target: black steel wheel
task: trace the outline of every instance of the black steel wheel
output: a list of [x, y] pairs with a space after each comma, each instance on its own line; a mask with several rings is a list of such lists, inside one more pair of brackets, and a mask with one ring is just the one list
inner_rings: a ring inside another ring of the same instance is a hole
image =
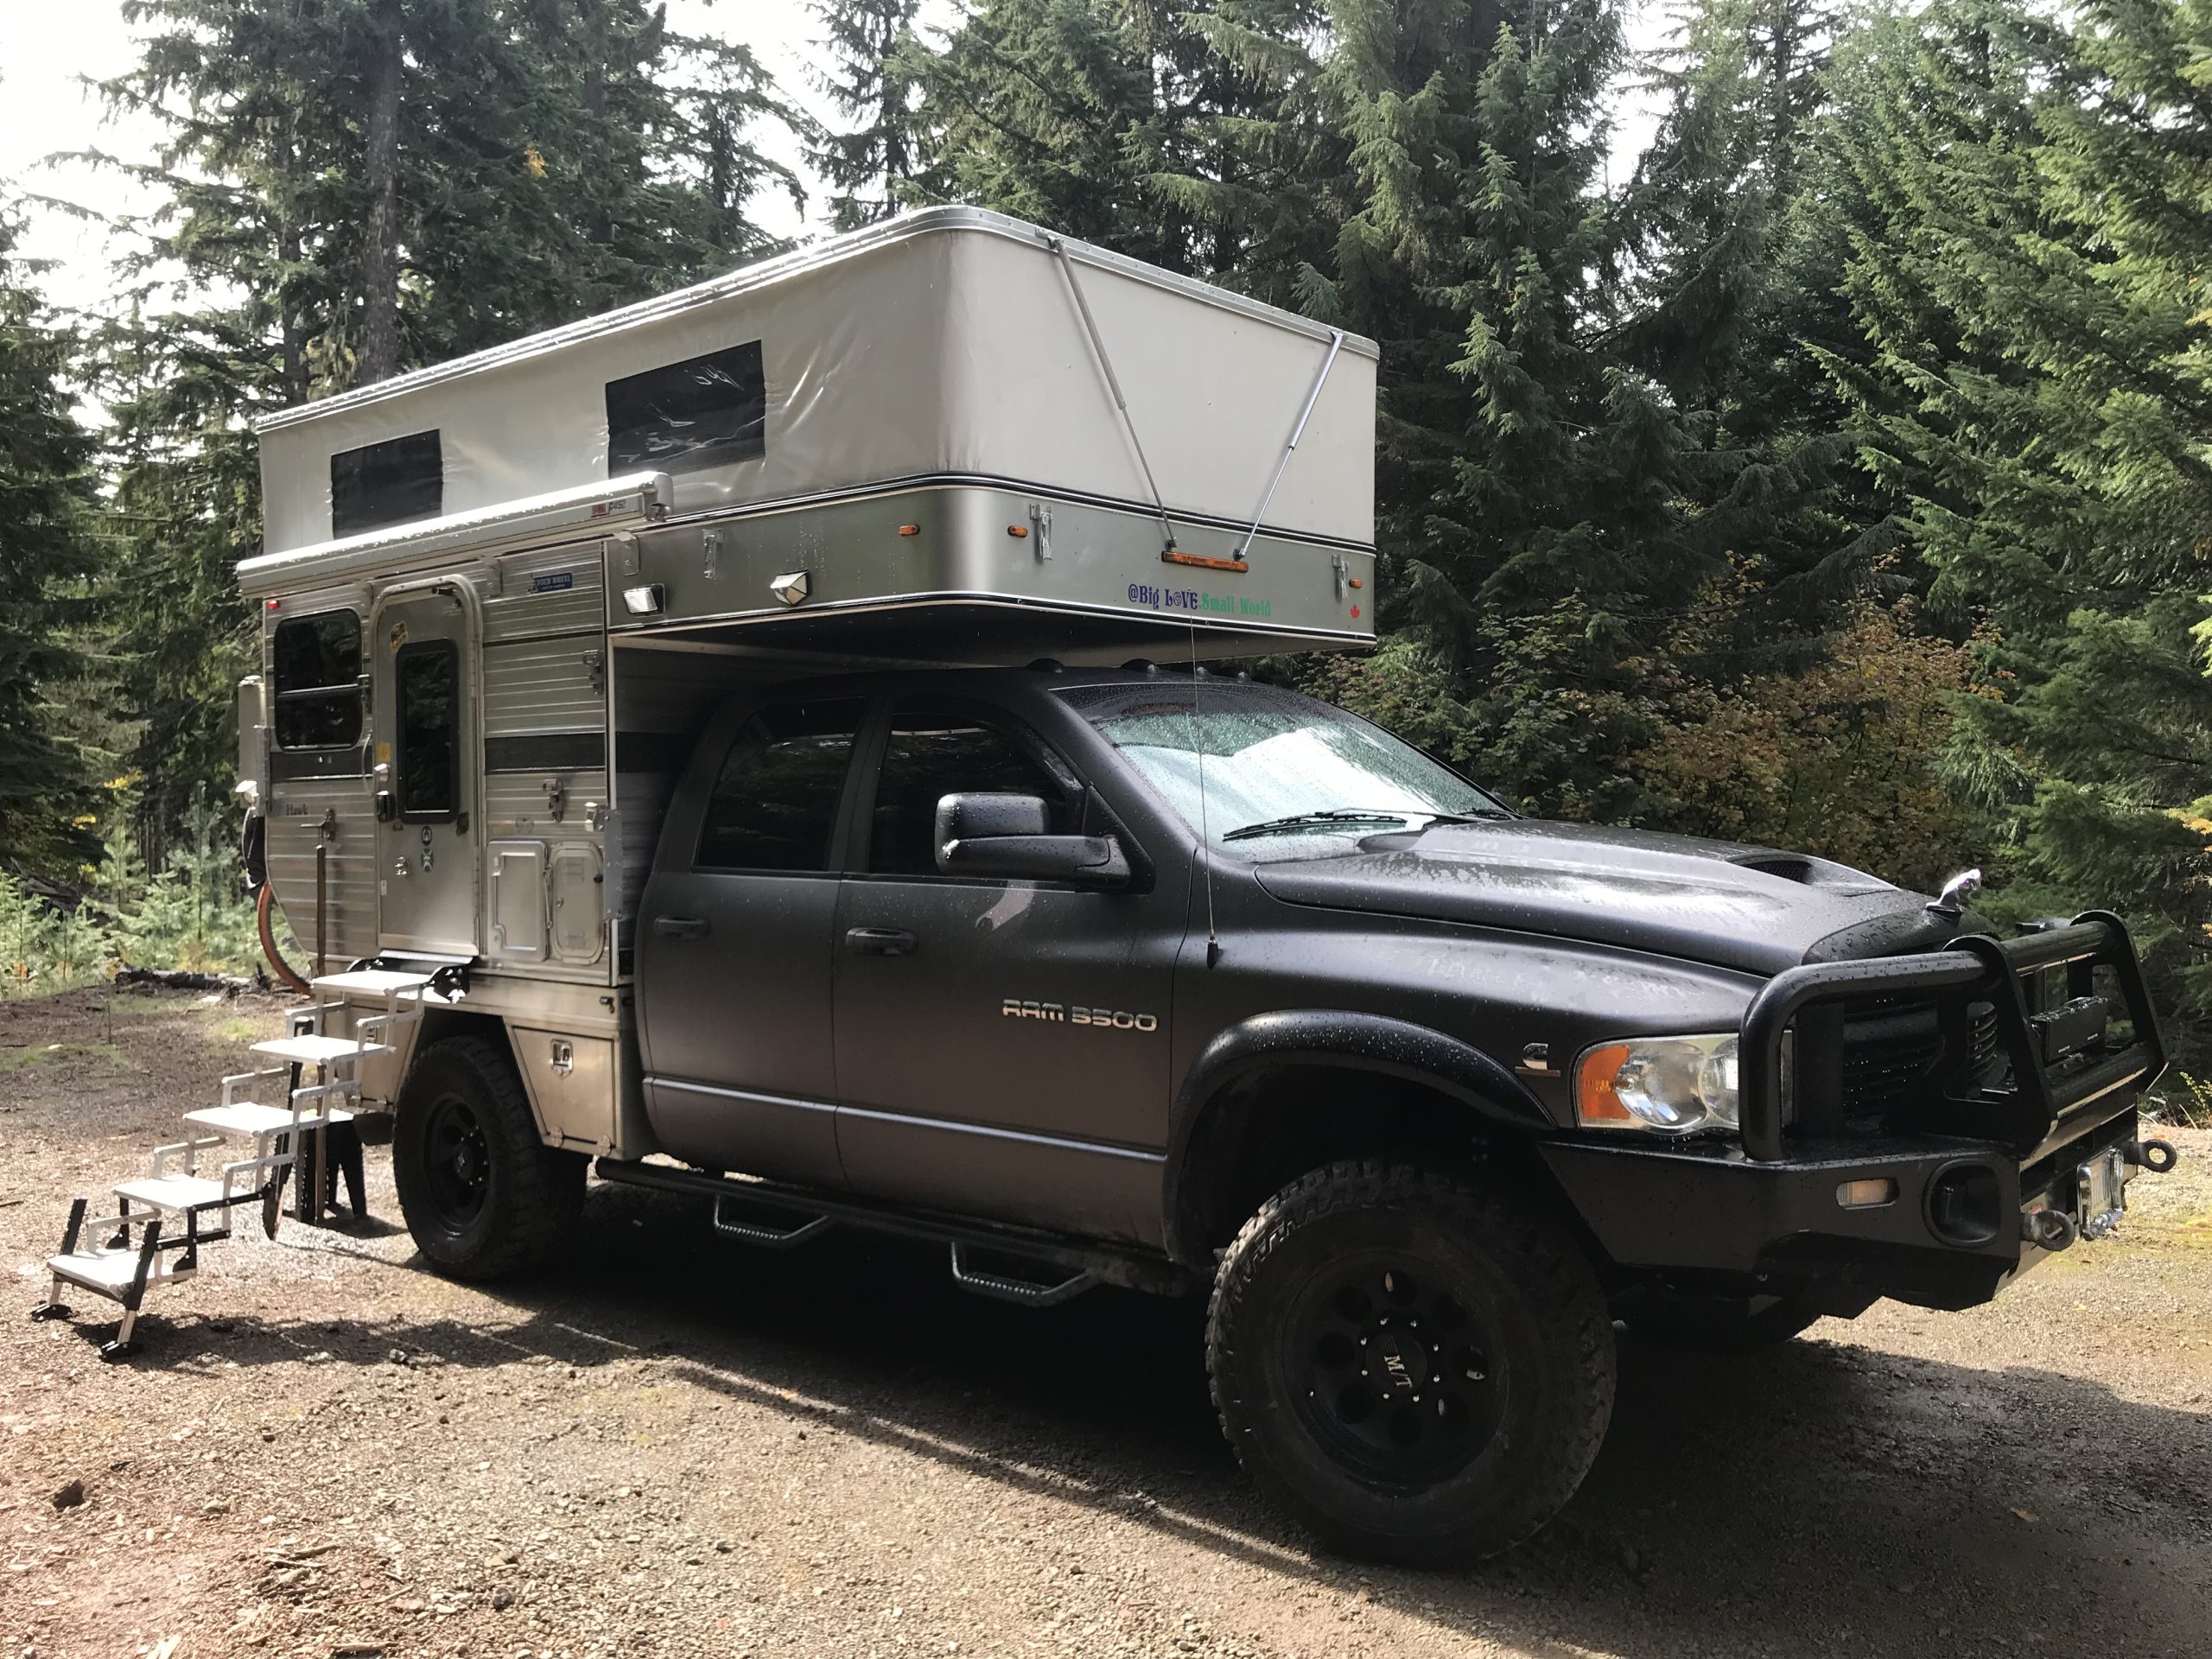
[[1491, 1355], [1501, 1349], [1494, 1332], [1478, 1325], [1465, 1305], [1425, 1261], [1418, 1272], [1395, 1252], [1366, 1250], [1313, 1277], [1294, 1311], [1294, 1338], [1306, 1356], [1306, 1386], [1297, 1404], [1311, 1431], [1349, 1465], [1380, 1482], [1419, 1488], [1448, 1478], [1473, 1460], [1497, 1430], [1503, 1382]]
[[510, 1052], [485, 1037], [449, 1038], [422, 1052], [410, 1071], [397, 1104], [393, 1141], [394, 1179], [410, 1232], [426, 1259], [442, 1274], [465, 1280], [488, 1280], [538, 1266], [551, 1258], [574, 1230], [581, 1207], [586, 1161], [582, 1155], [543, 1146]]
[[463, 1093], [448, 1089], [430, 1103], [423, 1130], [425, 1183], [430, 1213], [442, 1230], [459, 1233], [475, 1223], [489, 1197], [492, 1154], [489, 1141], [470, 1099]]
[[1509, 1547], [1537, 1531], [1570, 1498], [1594, 1458], [1610, 1417], [1615, 1381], [1612, 1332], [1593, 1272], [1571, 1235], [1540, 1206], [1483, 1184], [1469, 1173], [1357, 1161], [1321, 1168], [1281, 1192], [1243, 1230], [1223, 1259], [1210, 1311], [1207, 1352], [1215, 1401], [1238, 1458], [1264, 1492], [1331, 1543], [1356, 1554], [1421, 1565], [1456, 1564]]

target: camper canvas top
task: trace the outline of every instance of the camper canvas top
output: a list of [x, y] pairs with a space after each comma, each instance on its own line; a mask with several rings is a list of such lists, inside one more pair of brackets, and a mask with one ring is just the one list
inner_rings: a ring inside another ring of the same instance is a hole
[[1375, 346], [1300, 317], [995, 213], [957, 207], [920, 212], [587, 321], [266, 418], [260, 424], [270, 553], [649, 470], [674, 476], [676, 514], [784, 503], [923, 480], [986, 480], [1243, 529], [1254, 519], [1325, 360], [1334, 359], [1267, 510], [1267, 529], [1363, 547], [1371, 543]]
[[1374, 346], [1305, 319], [977, 209], [925, 212], [604, 316], [270, 418], [261, 424], [268, 550], [239, 566], [245, 592], [272, 600], [342, 582], [423, 575], [556, 540], [605, 537], [606, 626], [642, 642], [682, 632], [792, 651], [918, 661], [1117, 660], [1130, 654], [1231, 654], [1372, 642]]

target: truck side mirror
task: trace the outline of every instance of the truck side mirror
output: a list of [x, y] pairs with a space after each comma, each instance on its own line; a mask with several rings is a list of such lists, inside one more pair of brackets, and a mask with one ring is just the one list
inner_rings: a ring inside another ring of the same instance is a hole
[[936, 862], [943, 874], [997, 878], [1061, 880], [1101, 887], [1122, 887], [1131, 877], [1127, 858], [1115, 837], [1050, 834], [1050, 809], [1041, 798], [1012, 793], [947, 794], [938, 801], [936, 821]]

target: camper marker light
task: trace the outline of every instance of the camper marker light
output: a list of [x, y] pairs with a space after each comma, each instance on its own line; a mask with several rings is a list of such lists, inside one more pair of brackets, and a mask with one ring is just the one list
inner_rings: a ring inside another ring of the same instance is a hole
[[1007, 531], [1009, 537], [1019, 539], [1027, 537], [1030, 532], [1026, 525], [1008, 524]]
[[661, 613], [664, 602], [664, 587], [659, 583], [648, 584], [626, 588], [622, 594], [626, 609], [630, 614], [643, 616]]
[[898, 526], [898, 534], [903, 537], [918, 536], [920, 532], [920, 525], [913, 524], [904, 524]]
[[795, 607], [809, 597], [810, 591], [810, 573], [804, 569], [784, 574], [772, 579], [769, 585], [772, 594], [787, 607]]

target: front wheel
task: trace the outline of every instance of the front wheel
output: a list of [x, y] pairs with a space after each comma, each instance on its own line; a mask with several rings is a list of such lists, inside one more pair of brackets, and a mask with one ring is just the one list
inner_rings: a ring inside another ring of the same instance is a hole
[[1616, 1375], [1611, 1327], [1592, 1268], [1570, 1236], [1542, 1210], [1455, 1173], [1364, 1160], [1325, 1166], [1283, 1189], [1243, 1229], [1221, 1263], [1208, 1318], [1208, 1360], [1215, 1403], [1240, 1460], [1262, 1491], [1326, 1541], [1355, 1554], [1418, 1565], [1454, 1565], [1510, 1547], [1542, 1528], [1572, 1497], [1595, 1457], [1610, 1419]]
[[417, 1247], [438, 1272], [458, 1280], [487, 1281], [544, 1264], [572, 1232], [581, 1211], [586, 1161], [582, 1155], [543, 1146], [512, 1058], [503, 1047], [480, 1037], [457, 1037], [435, 1044], [415, 1061], [397, 1102], [393, 1142], [393, 1173], [404, 1216]]

